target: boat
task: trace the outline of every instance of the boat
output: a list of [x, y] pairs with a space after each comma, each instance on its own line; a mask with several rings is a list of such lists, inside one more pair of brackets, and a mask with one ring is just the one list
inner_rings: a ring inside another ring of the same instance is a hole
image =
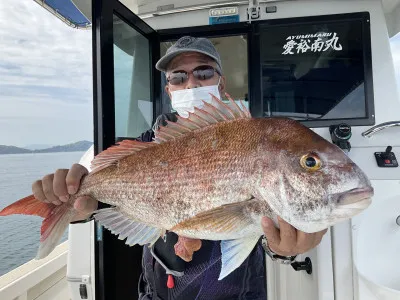
[[[350, 220], [331, 227], [318, 247], [297, 257], [295, 265], [283, 265], [266, 258], [268, 300], [400, 300], [400, 270], [397, 259], [400, 248], [400, 169], [397, 161], [400, 156], [400, 97], [389, 40], [400, 33], [400, 0], [369, 0], [217, 1], [195, 0], [180, 1], [110, 0], [34, 0], [56, 17], [78, 30], [92, 30], [94, 145], [82, 158], [81, 163], [89, 168], [92, 156], [123, 138], [133, 138], [151, 127], [159, 114], [171, 111], [169, 100], [163, 89], [165, 77], [153, 68], [155, 63], [173, 42], [185, 35], [210, 38], [220, 53], [228, 84], [226, 90], [237, 100], [242, 100], [255, 117], [285, 116], [296, 119], [341, 148], [360, 166], [370, 179], [375, 191], [372, 205], [364, 212]], [[129, 247], [92, 220], [70, 224], [68, 241], [60, 245], [45, 260], [29, 262], [0, 278], [0, 299], [8, 300], [87, 299], [105, 300], [114, 299], [137, 299], [137, 282], [141, 272], [141, 246]]]

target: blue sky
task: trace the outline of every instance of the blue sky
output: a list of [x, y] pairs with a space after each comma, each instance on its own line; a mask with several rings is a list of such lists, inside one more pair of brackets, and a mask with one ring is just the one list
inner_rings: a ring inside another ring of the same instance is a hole
[[93, 141], [92, 108], [92, 73], [91, 50], [91, 30], [79, 30], [71, 28], [63, 23], [32, 0], [0, 0], [0, 144], [22, 146], [30, 144], [64, 144], [84, 139]]
[[[84, 139], [93, 140], [92, 107], [92, 73], [91, 50], [91, 31], [70, 28], [37, 4], [32, 0], [0, 0], [0, 144], [22, 146], [30, 144], [64, 144]], [[398, 78], [400, 84], [400, 33], [391, 42], [393, 57]]]

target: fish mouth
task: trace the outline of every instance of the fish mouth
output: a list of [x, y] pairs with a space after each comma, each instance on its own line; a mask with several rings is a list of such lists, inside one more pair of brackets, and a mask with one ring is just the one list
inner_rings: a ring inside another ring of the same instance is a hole
[[372, 202], [371, 198], [375, 192], [372, 187], [366, 186], [368, 187], [355, 188], [344, 192], [331, 195], [331, 200], [336, 201], [336, 205], [330, 213], [321, 218], [309, 220], [297, 220], [294, 222], [296, 228], [302, 231], [310, 233], [317, 232], [327, 228], [336, 224], [340, 222], [348, 219], [358, 214], [369, 206]]
[[364, 206], [364, 205], [368, 206], [369, 205], [371, 201], [371, 197], [374, 195], [374, 191], [372, 187], [368, 186], [369, 187], [355, 188], [354, 189], [341, 193], [337, 194], [337, 203], [338, 205], [343, 207], [348, 206], [350, 206], [354, 204], [358, 204], [357, 206], [365, 207]]

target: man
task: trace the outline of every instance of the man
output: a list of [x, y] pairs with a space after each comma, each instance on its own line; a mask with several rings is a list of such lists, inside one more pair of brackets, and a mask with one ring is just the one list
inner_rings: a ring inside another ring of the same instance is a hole
[[[239, 268], [222, 280], [218, 281], [221, 262], [221, 257], [219, 241], [203, 241], [179, 238], [181, 246], [177, 251], [182, 260], [176, 258], [174, 246], [178, 238], [175, 234], [170, 232], [166, 236], [165, 242], [161, 237], [153, 249], [158, 253], [153, 255], [147, 247], [143, 247], [143, 271], [139, 285], [139, 299], [266, 299], [265, 279], [265, 253], [260, 241], [250, 255]], [[202, 38], [183, 37], [177, 41], [157, 63], [156, 68], [165, 73], [168, 82], [165, 89], [171, 100], [172, 106], [180, 116], [187, 117], [194, 107], [201, 107], [201, 100], [210, 101], [209, 92], [221, 97], [225, 88], [225, 79], [223, 75], [220, 57], [213, 45], [209, 40]], [[308, 251], [319, 244], [326, 230], [318, 233], [310, 234], [298, 231], [280, 218], [278, 230], [270, 219], [264, 218], [261, 224], [268, 242], [265, 248], [269, 255], [279, 254], [281, 261], [293, 259], [294, 255]], [[81, 178], [87, 174], [87, 170], [81, 165], [76, 164], [69, 170], [61, 169], [35, 182], [32, 187], [35, 197], [43, 201], [59, 204], [68, 200], [69, 196], [75, 193], [78, 189]], [[83, 219], [97, 208], [97, 202], [88, 197], [83, 197], [76, 200], [75, 207], [81, 214], [78, 219]], [[167, 261], [173, 266], [183, 267], [184, 275], [180, 277], [175, 277], [174, 287], [170, 289], [166, 285], [168, 277], [165, 267]], [[162, 115], [157, 118], [155, 127], [167, 120], [176, 122], [176, 113]], [[137, 139], [146, 142], [150, 142], [154, 136], [153, 130], [148, 130]]]

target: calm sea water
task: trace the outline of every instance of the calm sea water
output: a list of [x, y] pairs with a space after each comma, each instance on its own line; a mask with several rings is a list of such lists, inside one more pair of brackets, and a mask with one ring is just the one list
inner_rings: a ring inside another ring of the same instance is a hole
[[[70, 168], [73, 163], [77, 163], [85, 152], [70, 152], [68, 153], [19, 154], [9, 155], [0, 155], [0, 209], [1, 209], [19, 199], [32, 194], [31, 186], [34, 181], [41, 178], [45, 175], [51, 173], [60, 168]], [[35, 257], [39, 243], [42, 218], [34, 216], [12, 215], [14, 216], [0, 217], [0, 276], [21, 265], [27, 262]], [[67, 231], [62, 238], [64, 242], [67, 238]]]

